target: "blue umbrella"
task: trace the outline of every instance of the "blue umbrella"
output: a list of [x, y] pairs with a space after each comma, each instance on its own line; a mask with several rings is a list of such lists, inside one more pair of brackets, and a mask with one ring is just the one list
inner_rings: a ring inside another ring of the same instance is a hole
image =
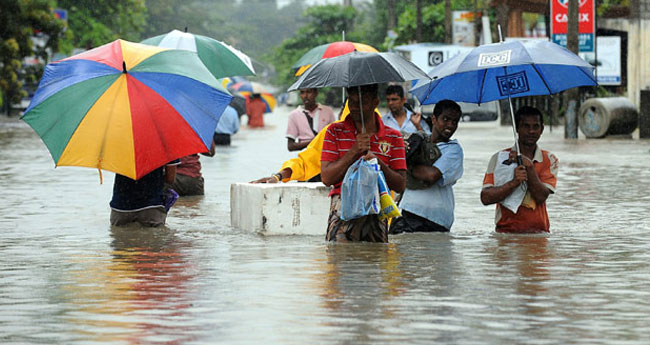
[[428, 75], [434, 80], [422, 80], [415, 85], [410, 92], [417, 97], [421, 104], [434, 104], [443, 99], [473, 103], [481, 103], [513, 97], [554, 94], [578, 86], [597, 86], [593, 73], [594, 67], [570, 51], [552, 42], [537, 40], [524, 42], [520, 41], [512, 41], [483, 45], [458, 55], [434, 68]]
[[[567, 49], [551, 42], [538, 40], [531, 41], [510, 41], [483, 45], [458, 55], [440, 64], [428, 74], [433, 80], [422, 80], [415, 84], [410, 92], [423, 104], [434, 104], [443, 99], [472, 103], [481, 103], [514, 97], [555, 94], [568, 89], [580, 86], [597, 86], [593, 73], [594, 67]], [[510, 110], [514, 125], [514, 114], [510, 103]], [[517, 140], [515, 142], [519, 153]], [[516, 140], [517, 135], [513, 128]]]

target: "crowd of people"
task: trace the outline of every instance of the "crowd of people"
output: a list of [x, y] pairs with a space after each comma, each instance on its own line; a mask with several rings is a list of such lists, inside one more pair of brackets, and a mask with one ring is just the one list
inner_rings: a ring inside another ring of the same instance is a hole
[[[331, 107], [317, 103], [318, 89], [301, 89], [299, 95], [303, 103], [290, 113], [286, 133], [288, 151], [299, 151], [296, 157], [285, 162], [277, 173], [257, 180], [251, 183], [276, 183], [292, 181], [320, 181], [331, 188], [328, 228], [323, 230], [327, 241], [355, 241], [388, 242], [388, 235], [416, 232], [449, 232], [453, 226], [455, 201], [453, 187], [463, 177], [463, 150], [458, 140], [453, 138], [462, 115], [460, 105], [450, 100], [437, 102], [431, 114], [422, 114], [413, 110], [407, 103], [403, 86], [389, 85], [384, 94], [388, 111], [382, 115], [377, 109], [380, 101], [378, 84], [347, 88], [348, 99], [337, 118]], [[543, 115], [538, 109], [526, 106], [519, 109], [514, 115], [520, 153], [514, 147], [501, 149], [489, 159], [479, 200], [485, 205], [496, 204], [495, 223], [497, 232], [516, 233], [550, 232], [545, 200], [555, 191], [558, 161], [553, 154], [540, 148], [537, 144], [544, 130]], [[117, 174], [111, 204], [111, 224], [120, 226], [136, 221], [145, 226], [163, 226], [168, 210], [178, 197], [205, 194], [199, 153], [171, 162], [136, 181]], [[401, 212], [400, 216], [389, 221], [373, 214], [350, 220], [341, 219], [341, 185], [348, 168], [359, 159], [376, 159], [389, 188], [393, 191]], [[219, 122], [210, 149], [200, 155], [214, 156], [216, 145], [229, 145], [231, 135], [240, 130], [237, 112], [229, 106]], [[247, 106], [249, 128], [263, 127], [264, 105], [258, 97], [253, 96]]]
[[[388, 236], [406, 232], [450, 232], [454, 221], [454, 198], [453, 187], [463, 174], [463, 150], [457, 139], [452, 139], [462, 115], [461, 107], [455, 102], [446, 99], [437, 103], [431, 114], [420, 114], [409, 108], [401, 85], [388, 86], [385, 95], [388, 112], [382, 116], [376, 109], [379, 102], [378, 85], [361, 86], [361, 104], [355, 87], [348, 91], [348, 102], [339, 119], [326, 126], [319, 132], [308, 133], [297, 157], [285, 162], [277, 173], [251, 182], [272, 183], [295, 181], [309, 181], [320, 175], [324, 184], [332, 187], [330, 212], [326, 237], [327, 241], [358, 241], [387, 242]], [[494, 154], [488, 164], [480, 197], [484, 205], [496, 204], [495, 219], [495, 231], [507, 233], [526, 233], [549, 232], [550, 228], [545, 200], [555, 191], [558, 161], [553, 154], [536, 145], [544, 130], [543, 116], [537, 108], [523, 107], [515, 113], [515, 124], [521, 153], [512, 148], [506, 148]], [[402, 215], [389, 222], [372, 215], [346, 221], [340, 219], [340, 186], [348, 167], [360, 157], [367, 159], [377, 158], [389, 186], [396, 193]], [[415, 134], [422, 138], [417, 150], [405, 147], [403, 138], [408, 138]], [[312, 110], [318, 106], [307, 95], [313, 95], [317, 90], [301, 90], [301, 97]], [[287, 134], [290, 151], [297, 138], [290, 122]], [[293, 113], [298, 121], [303, 108], [299, 107]], [[310, 116], [311, 112], [304, 112], [305, 116]]]

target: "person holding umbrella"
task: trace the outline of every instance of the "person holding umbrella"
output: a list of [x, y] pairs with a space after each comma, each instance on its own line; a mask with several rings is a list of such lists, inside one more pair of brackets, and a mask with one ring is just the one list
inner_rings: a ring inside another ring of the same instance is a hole
[[341, 183], [349, 167], [361, 157], [366, 160], [376, 158], [386, 179], [387, 184], [390, 189], [400, 193], [404, 190], [406, 182], [406, 167], [404, 143], [400, 132], [384, 125], [379, 114], [374, 110], [379, 103], [378, 90], [378, 84], [347, 87], [350, 113], [346, 120], [332, 124], [328, 128], [324, 138], [321, 159], [321, 173], [322, 181], [325, 185], [334, 187], [330, 193], [331, 199], [330, 213], [326, 237], [327, 241], [353, 241], [388, 242], [387, 234], [387, 220], [380, 221], [376, 214], [369, 215], [347, 221], [340, 219], [341, 209]]
[[[525, 106], [517, 111], [514, 115], [522, 164], [517, 165], [517, 151], [513, 148], [508, 148], [494, 154], [491, 158], [484, 179], [480, 197], [484, 205], [496, 204], [496, 213], [495, 220], [497, 232], [514, 233], [530, 233], [549, 232], [550, 226], [546, 206], [546, 201], [549, 195], [555, 191], [557, 181], [558, 159], [551, 153], [540, 148], [537, 144], [544, 129], [542, 113], [536, 108]], [[507, 183], [499, 172], [508, 171], [504, 166], [514, 167], [514, 173], [509, 170], [513, 177]], [[519, 190], [522, 197], [513, 205], [505, 200], [511, 197], [516, 197]], [[500, 184], [498, 180], [505, 182]]]
[[181, 162], [177, 159], [162, 167], [156, 169], [141, 178], [137, 180], [118, 174], [115, 175], [112, 200], [110, 202], [111, 211], [110, 218], [111, 225], [118, 226], [123, 226], [137, 222], [143, 226], [152, 227], [157, 227], [165, 224], [168, 211], [175, 201], [178, 196], [173, 194], [176, 192], [167, 191], [165, 185], [172, 185], [176, 176], [176, 166]]

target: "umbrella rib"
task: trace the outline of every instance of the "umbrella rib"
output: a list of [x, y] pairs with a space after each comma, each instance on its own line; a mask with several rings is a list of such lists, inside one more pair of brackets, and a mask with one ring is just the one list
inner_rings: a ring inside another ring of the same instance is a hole
[[484, 71], [483, 76], [481, 81], [481, 85], [478, 91], [479, 93], [478, 101], [478, 105], [480, 106], [482, 98], [483, 91], [482, 93], [482, 91], [484, 86], [485, 78], [487, 73], [487, 69], [484, 69]]
[[541, 73], [537, 68], [535, 64], [531, 64], [533, 68], [539, 76], [542, 81], [544, 85], [547, 89], [549, 92], [549, 94], [553, 94], [553, 93], [548, 85], [545, 80]]

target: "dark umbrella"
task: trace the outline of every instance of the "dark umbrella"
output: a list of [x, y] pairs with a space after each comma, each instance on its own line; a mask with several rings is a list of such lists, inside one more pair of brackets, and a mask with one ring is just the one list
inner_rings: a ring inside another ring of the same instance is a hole
[[242, 95], [236, 91], [232, 90], [230, 90], [231, 95], [232, 93], [233, 98], [230, 104], [237, 112], [238, 116], [241, 116], [246, 113], [246, 98]]
[[[428, 75], [411, 62], [394, 53], [354, 52], [340, 56], [321, 60], [304, 72], [300, 77], [287, 91], [293, 91], [308, 88], [337, 87], [349, 87], [391, 82], [401, 82], [419, 79], [430, 79]], [[362, 126], [365, 130], [362, 113]]]

